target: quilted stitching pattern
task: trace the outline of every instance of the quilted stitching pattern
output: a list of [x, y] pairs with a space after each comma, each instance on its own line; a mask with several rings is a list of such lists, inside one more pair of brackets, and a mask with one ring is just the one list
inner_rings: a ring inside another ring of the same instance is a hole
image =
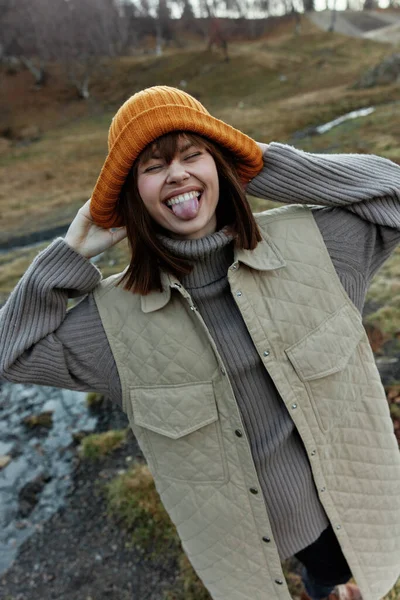
[[154, 467], [157, 474], [177, 481], [184, 481], [208, 483], [215, 482], [224, 482], [227, 478], [226, 460], [222, 442], [222, 438], [212, 384], [206, 383], [171, 386], [157, 386], [149, 388], [131, 388], [131, 397], [133, 409], [133, 422], [149, 431], [143, 432], [154, 458]]
[[179, 438], [195, 431], [219, 419], [215, 403], [213, 388], [211, 383], [196, 383], [164, 387], [159, 386], [131, 389], [131, 397], [134, 408], [134, 418], [136, 423], [162, 435], [175, 439]]
[[353, 354], [364, 333], [361, 322], [355, 321], [355, 315], [350, 310], [349, 306], [345, 305], [324, 321], [304, 338], [285, 351], [302, 381], [308, 381], [322, 378], [343, 370]]
[[[287, 262], [284, 268], [262, 272], [242, 267], [229, 275], [232, 290], [241, 289], [242, 295], [235, 298], [261, 357], [266, 347], [270, 351], [265, 363], [299, 431], [309, 458], [320, 497], [365, 600], [379, 600], [394, 584], [399, 574], [400, 554], [400, 467], [399, 454], [387, 403], [366, 335], [359, 325], [359, 317], [339, 281], [312, 216], [305, 207], [290, 206], [258, 216], [259, 221]], [[177, 528], [187, 554], [215, 600], [290, 600], [275, 544], [260, 541], [265, 533], [271, 538], [271, 529], [262, 496], [250, 494], [249, 488], [258, 486], [255, 468], [246, 438], [235, 438], [234, 429], [241, 426], [240, 416], [228, 381], [221, 374], [217, 358], [211, 349], [210, 341], [195, 313], [190, 311], [186, 302], [174, 291], [170, 302], [162, 309], [150, 314], [141, 313], [138, 298], [114, 288], [95, 298], [121, 375], [126, 410], [135, 434], [147, 458], [163, 502]], [[207, 406], [201, 407], [200, 395], [194, 399], [193, 413], [183, 397], [175, 400], [171, 392], [179, 383], [194, 389], [199, 382], [213, 382], [216, 394], [218, 420], [198, 428], [207, 418]], [[128, 389], [134, 387], [149, 389], [161, 385], [169, 400], [163, 405], [161, 397], [147, 407], [143, 396], [138, 417]], [[215, 456], [224, 460], [229, 479], [222, 483], [205, 483], [195, 479], [211, 474], [217, 478], [218, 470], [213, 463]], [[180, 460], [186, 481], [175, 481], [170, 478], [179, 473]], [[212, 432], [219, 428], [222, 442], [219, 451]]]

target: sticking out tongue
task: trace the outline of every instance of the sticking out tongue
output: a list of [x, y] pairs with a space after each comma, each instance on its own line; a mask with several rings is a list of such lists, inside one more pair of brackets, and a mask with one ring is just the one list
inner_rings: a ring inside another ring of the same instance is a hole
[[193, 218], [197, 216], [199, 209], [199, 201], [197, 197], [193, 197], [193, 198], [177, 204], [172, 205], [172, 210], [175, 216], [183, 220], [188, 220]]

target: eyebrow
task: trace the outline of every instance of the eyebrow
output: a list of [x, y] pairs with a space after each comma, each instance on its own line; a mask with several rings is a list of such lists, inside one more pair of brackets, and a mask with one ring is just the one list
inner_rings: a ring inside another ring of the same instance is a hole
[[[191, 147], [195, 145], [194, 143], [188, 140], [182, 146], [178, 147], [177, 152], [182, 153], [186, 151]], [[159, 150], [155, 149], [148, 160], [155, 159], [159, 159], [160, 155]]]
[[195, 145], [194, 143], [188, 140], [187, 140], [185, 144], [178, 148], [178, 150], [180, 153], [184, 152], [190, 148], [191, 147]]

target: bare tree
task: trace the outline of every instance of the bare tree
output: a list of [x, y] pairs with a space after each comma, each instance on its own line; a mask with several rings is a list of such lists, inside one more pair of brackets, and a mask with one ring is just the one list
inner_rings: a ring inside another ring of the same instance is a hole
[[293, 1], [292, 2], [292, 7], [291, 12], [294, 18], [295, 24], [295, 28], [294, 33], [295, 35], [299, 35], [301, 30], [301, 18], [300, 14], [295, 5]]
[[0, 0], [0, 31], [2, 43], [0, 54], [7, 53], [17, 57], [33, 75], [37, 86], [43, 85], [47, 77], [47, 64], [52, 61], [58, 61], [64, 66], [68, 79], [75, 87], [80, 98], [89, 98], [89, 82], [91, 76], [104, 57], [112, 57], [126, 52], [130, 41], [129, 21], [126, 3], [120, 0]]
[[195, 17], [192, 4], [191, 4], [190, 0], [183, 0], [182, 4], [182, 8], [181, 19], [187, 21], [185, 22], [191, 23], [195, 18]]
[[328, 28], [329, 33], [330, 32], [334, 32], [335, 28], [337, 12], [336, 7], [336, 0], [333, 0], [333, 2], [331, 12], [331, 17], [330, 24]]
[[216, 5], [215, 0], [200, 0], [200, 2], [199, 2], [202, 15], [204, 15], [208, 18], [213, 18], [216, 14]]
[[51, 27], [51, 21], [47, 8], [51, 9], [51, 5], [47, 6], [49, 0], [2, 0], [2, 8], [6, 10], [1, 12], [0, 23], [2, 43], [2, 54], [16, 58], [29, 69], [34, 78], [36, 87], [42, 86], [46, 80], [46, 65], [51, 55], [50, 45], [45, 43], [48, 32]]
[[129, 31], [126, 25], [124, 6], [120, 4], [116, 4], [114, 0], [60, 0], [60, 10], [57, 16], [58, 30], [59, 31], [57, 49], [58, 57], [63, 65], [69, 81], [75, 88], [80, 98], [89, 99], [89, 83], [94, 73], [100, 66], [104, 57], [114, 57], [125, 51], [129, 38]]
[[157, 55], [162, 54], [162, 49], [165, 42], [169, 44], [172, 40], [174, 36], [171, 26], [171, 13], [169, 5], [167, 0], [158, 0], [157, 14], [156, 19], [156, 51]]
[[24, 17], [21, 23], [24, 27], [22, 34], [23, 38], [21, 45], [23, 49], [21, 56], [21, 60], [33, 76], [35, 80], [36, 87], [40, 87], [45, 84], [48, 76], [47, 69], [49, 61], [55, 58], [56, 54], [55, 52], [57, 41], [57, 32], [54, 26], [54, 17], [59, 4], [59, 0], [20, 0], [24, 13]]
[[212, 50], [214, 45], [220, 48], [224, 54], [224, 58], [225, 62], [229, 62], [228, 45], [227, 37], [226, 33], [223, 28], [219, 19], [215, 18], [211, 18], [209, 21], [209, 27], [208, 50]]
[[13, 33], [10, 27], [10, 19], [12, 12], [12, 8], [13, 0], [0, 0], [0, 64], [6, 56], [9, 55], [9, 49], [11, 42], [13, 38]]
[[306, 12], [310, 12], [315, 10], [315, 0], [303, 0], [304, 11]]

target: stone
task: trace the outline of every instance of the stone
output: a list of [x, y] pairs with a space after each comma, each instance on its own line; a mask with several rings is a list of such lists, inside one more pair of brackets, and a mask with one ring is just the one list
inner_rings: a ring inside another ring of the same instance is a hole
[[394, 53], [384, 59], [381, 63], [370, 69], [354, 84], [353, 88], [358, 89], [369, 88], [381, 85], [387, 85], [400, 82], [400, 53]]
[[49, 475], [42, 473], [33, 480], [24, 485], [21, 489], [19, 493], [19, 509], [18, 513], [20, 517], [26, 518], [32, 511], [38, 502], [39, 500], [39, 496], [43, 489], [45, 485], [49, 480]]
[[0, 490], [4, 490], [11, 489], [17, 485], [18, 481], [24, 478], [28, 471], [29, 467], [27, 460], [22, 456], [13, 459], [8, 465], [7, 468], [4, 472], [4, 476], [0, 480]]
[[31, 428], [38, 427], [52, 428], [52, 411], [48, 411], [35, 415], [31, 415], [23, 419], [24, 424]]
[[46, 401], [42, 408], [42, 412], [44, 413], [48, 412], [51, 413], [56, 411], [57, 407], [57, 401], [52, 399], [48, 399], [50, 400]]
[[8, 455], [13, 450], [15, 443], [13, 442], [5, 442], [1, 440], [0, 441], [0, 456]]
[[3, 137], [0, 137], [0, 155], [7, 153], [11, 146], [11, 141]]
[[17, 136], [17, 139], [30, 142], [39, 140], [41, 136], [40, 130], [38, 126], [36, 125], [31, 125], [21, 129]]
[[1, 456], [0, 457], [0, 469], [2, 469], [4, 468], [11, 462], [12, 458], [11, 456], [7, 455], [3, 455]]

